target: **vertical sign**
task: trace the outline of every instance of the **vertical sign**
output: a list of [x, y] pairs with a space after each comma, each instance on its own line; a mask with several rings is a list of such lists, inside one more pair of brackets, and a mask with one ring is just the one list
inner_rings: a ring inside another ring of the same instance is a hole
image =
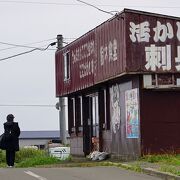
[[139, 138], [139, 109], [138, 94], [138, 90], [137, 88], [135, 89], [127, 90], [125, 93], [125, 100], [126, 116], [126, 138]]

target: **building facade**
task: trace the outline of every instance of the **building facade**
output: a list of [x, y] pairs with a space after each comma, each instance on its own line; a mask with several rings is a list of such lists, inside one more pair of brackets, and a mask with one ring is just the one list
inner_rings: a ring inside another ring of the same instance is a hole
[[21, 131], [20, 137], [19, 138], [19, 142], [20, 148], [32, 146], [36, 146], [39, 149], [43, 149], [47, 148], [47, 147], [50, 141], [51, 142], [55, 140], [59, 140], [60, 142], [60, 132], [57, 130], [53, 130], [55, 131]]
[[123, 11], [82, 36], [68, 45], [56, 52], [56, 97], [68, 97], [68, 127], [70, 138], [71, 154], [78, 155], [86, 155], [94, 150], [105, 151], [116, 157], [125, 158], [135, 158], [144, 154], [153, 153], [180, 152], [180, 110], [179, 112], [180, 103], [180, 18], [127, 9]]

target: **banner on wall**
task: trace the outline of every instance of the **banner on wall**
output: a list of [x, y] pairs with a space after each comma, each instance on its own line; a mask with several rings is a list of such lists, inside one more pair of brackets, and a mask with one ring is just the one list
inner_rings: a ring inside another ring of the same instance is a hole
[[138, 93], [138, 89], [136, 88], [137, 89], [133, 89], [125, 91], [125, 101], [126, 117], [126, 138], [139, 138], [139, 110]]

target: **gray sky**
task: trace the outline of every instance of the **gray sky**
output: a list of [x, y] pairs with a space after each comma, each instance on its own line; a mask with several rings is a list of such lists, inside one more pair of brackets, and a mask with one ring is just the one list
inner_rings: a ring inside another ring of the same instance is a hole
[[[64, 41], [69, 42], [82, 35], [113, 16], [102, 12], [92, 7], [83, 4], [75, 0], [40, 0], [4, 1], [0, 0], [0, 59], [7, 57], [26, 51], [31, 50], [30, 48], [20, 48], [2, 44], [2, 42], [20, 45], [25, 45], [36, 47], [45, 47], [52, 42], [56, 41], [57, 34], [61, 34], [65, 37]], [[2, 61], [0, 61], [0, 132], [3, 132], [3, 123], [6, 119], [7, 114], [12, 113], [16, 116], [15, 121], [18, 121], [22, 130], [59, 130], [58, 112], [54, 107], [36, 107], [8, 106], [2, 106], [5, 105], [55, 105], [58, 100], [55, 96], [55, 71], [54, 58], [55, 50], [48, 50], [46, 51], [36, 51], [20, 56]], [[180, 1], [174, 0], [135, 0], [137, 1], [131, 0], [88, 0], [87, 2], [107, 11], [121, 11], [125, 8], [135, 9], [176, 16], [180, 16]], [[51, 47], [50, 49], [55, 49], [55, 47]]]

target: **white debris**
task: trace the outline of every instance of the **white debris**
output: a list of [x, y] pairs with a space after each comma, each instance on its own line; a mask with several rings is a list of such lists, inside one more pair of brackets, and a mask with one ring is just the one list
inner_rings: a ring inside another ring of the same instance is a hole
[[107, 152], [106, 152], [92, 151], [94, 152], [90, 153], [89, 158], [93, 161], [99, 160], [100, 161], [107, 159], [109, 155]]

